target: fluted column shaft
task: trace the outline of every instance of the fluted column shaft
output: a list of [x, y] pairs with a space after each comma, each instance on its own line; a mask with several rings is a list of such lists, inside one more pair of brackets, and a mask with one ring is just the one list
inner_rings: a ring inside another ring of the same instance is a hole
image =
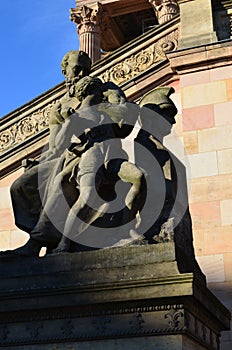
[[79, 38], [80, 44], [80, 50], [84, 51], [88, 54], [92, 61], [92, 63], [100, 59], [101, 54], [100, 51], [101, 46], [100, 45], [101, 40], [100, 36], [101, 32], [100, 26], [102, 15], [102, 7], [98, 2], [90, 6], [83, 6], [71, 9], [71, 20], [77, 24], [77, 30]]

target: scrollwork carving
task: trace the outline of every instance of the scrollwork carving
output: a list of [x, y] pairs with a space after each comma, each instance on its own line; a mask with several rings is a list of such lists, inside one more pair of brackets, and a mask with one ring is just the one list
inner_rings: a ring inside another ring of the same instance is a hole
[[54, 100], [44, 108], [37, 111], [30, 115], [23, 118], [8, 128], [0, 132], [0, 152], [3, 152], [10, 148], [15, 146], [22, 142], [28, 138], [47, 128], [48, 124], [49, 112], [56, 102]]
[[173, 311], [175, 312], [171, 312], [167, 313], [164, 315], [165, 319], [168, 319], [168, 324], [169, 324], [171, 328], [177, 328], [179, 326], [180, 322], [180, 317], [181, 319], [184, 315], [182, 311]]
[[30, 338], [35, 339], [37, 339], [38, 338], [40, 334], [40, 330], [44, 329], [43, 328], [43, 324], [41, 323], [35, 326], [36, 325], [30, 325], [26, 327], [26, 331], [28, 331], [30, 335]]
[[178, 39], [178, 30], [176, 30], [162, 38], [161, 38], [155, 43], [151, 45], [137, 53], [130, 56], [123, 61], [117, 64], [100, 75], [100, 77], [104, 82], [111, 81], [115, 82], [117, 84], [121, 84], [143, 72], [159, 61], [164, 60], [168, 51], [173, 51], [177, 49]]

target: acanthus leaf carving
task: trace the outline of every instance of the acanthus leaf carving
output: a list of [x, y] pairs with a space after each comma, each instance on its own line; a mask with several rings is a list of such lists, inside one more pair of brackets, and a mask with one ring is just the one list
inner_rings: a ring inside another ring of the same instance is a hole
[[101, 24], [102, 18], [103, 11], [100, 3], [96, 3], [95, 5], [89, 6], [84, 5], [80, 7], [72, 8], [70, 14], [70, 20], [77, 24], [78, 31], [79, 35], [80, 35], [85, 32], [90, 31], [95, 31], [97, 26]]
[[149, 0], [149, 1], [152, 5], [154, 9], [159, 23], [164, 23], [171, 19], [177, 14], [179, 13], [179, 6], [177, 0]]
[[160, 62], [166, 58], [166, 52], [177, 50], [178, 38], [178, 28], [172, 32], [161, 38], [146, 48], [137, 53], [130, 56], [123, 61], [118, 63], [114, 66], [103, 73], [99, 76], [104, 82], [111, 81], [117, 84], [121, 84], [133, 78], [146, 70], [156, 63]]

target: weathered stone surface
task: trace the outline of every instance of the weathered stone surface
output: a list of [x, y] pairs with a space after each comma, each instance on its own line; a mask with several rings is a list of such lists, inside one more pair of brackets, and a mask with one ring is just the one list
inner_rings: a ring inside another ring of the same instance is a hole
[[[67, 344], [57, 344], [35, 345], [25, 347], [27, 350], [102, 350], [102, 348], [109, 350], [122, 350], [126, 349], [135, 350], [148, 350], [152, 349], [161, 350], [177, 350], [181, 349], [186, 350], [201, 350], [206, 349], [195, 341], [189, 339], [185, 336], [179, 335], [174, 335], [168, 336], [166, 335], [153, 338], [147, 336], [139, 338], [135, 337], [136, 338], [109, 339], [102, 341], [99, 340], [82, 342], [81, 343], [71, 342]], [[7, 346], [4, 350], [14, 350], [15, 347]], [[16, 348], [19, 350], [24, 350], [25, 348], [24, 346], [20, 346]]]
[[1, 343], [4, 349], [26, 349], [75, 350], [100, 349], [104, 346], [108, 349], [119, 350], [127, 348], [131, 350], [155, 348], [161, 350], [186, 349], [218, 349], [218, 341], [221, 330], [229, 328], [230, 314], [206, 287], [204, 277], [199, 270], [196, 262], [190, 267], [181, 251], [176, 253], [173, 242], [155, 245], [112, 248], [89, 252], [59, 254], [42, 258], [2, 259], [0, 270], [1, 283], [0, 288], [0, 333]]
[[194, 0], [196, 1], [189, 0], [185, 1], [179, 0], [180, 7], [181, 23], [181, 37], [179, 43], [179, 48], [183, 48], [201, 45], [208, 43], [214, 42], [217, 40], [217, 36], [214, 30], [213, 23], [212, 8], [212, 4], [211, 0]]

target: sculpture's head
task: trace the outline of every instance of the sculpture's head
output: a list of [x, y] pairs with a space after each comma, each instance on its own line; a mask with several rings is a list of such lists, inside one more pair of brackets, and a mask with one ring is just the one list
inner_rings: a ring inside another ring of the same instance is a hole
[[[149, 92], [143, 96], [139, 103], [141, 108], [140, 117], [140, 122], [141, 126], [146, 128], [146, 130], [151, 126], [153, 130], [158, 128], [162, 128], [163, 136], [168, 135], [171, 131], [172, 125], [176, 123], [175, 118], [176, 113], [177, 115], [177, 109], [174, 103], [170, 98], [170, 95], [175, 92], [174, 88], [170, 87], [159, 87]], [[164, 121], [162, 124], [162, 119]]]
[[92, 97], [93, 99], [94, 104], [100, 103], [102, 99], [102, 84], [103, 84], [101, 80], [95, 77], [87, 76], [86, 76], [81, 79], [75, 83], [74, 88], [75, 93], [74, 91], [75, 96], [80, 102], [84, 100], [87, 96]]
[[63, 58], [61, 64], [62, 72], [68, 82], [75, 78], [79, 79], [85, 76], [89, 75], [91, 67], [91, 60], [88, 55], [84, 52], [80, 50], [74, 50], [67, 52]]

